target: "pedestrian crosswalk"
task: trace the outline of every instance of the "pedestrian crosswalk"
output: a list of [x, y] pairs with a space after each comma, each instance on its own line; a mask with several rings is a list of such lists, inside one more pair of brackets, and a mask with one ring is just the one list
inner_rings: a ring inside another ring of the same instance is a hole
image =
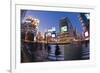
[[81, 58], [84, 59], [89, 59], [90, 54], [89, 47], [90, 46], [85, 47], [87, 46], [83, 46], [82, 50], [82, 54]]
[[64, 59], [64, 53], [63, 55], [64, 49], [61, 48], [59, 44], [61, 54], [57, 55], [58, 56], [55, 55], [56, 45], [49, 45], [51, 49], [50, 48], [50, 53], [48, 55], [48, 59], [51, 61], [63, 61]]
[[[59, 54], [61, 55], [56, 56], [54, 52], [55, 50], [55, 46], [53, 45], [51, 49], [51, 53], [48, 54], [48, 59], [51, 61], [56, 61], [56, 60], [60, 61], [64, 61], [65, 59], [64, 58], [64, 54]], [[79, 57], [80, 61], [82, 58], [82, 60], [89, 59], [90, 55], [89, 46], [86, 47], [84, 44], [80, 49], [82, 50], [78, 52], [80, 52], [80, 59]], [[61, 48], [61, 47], [60, 46], [60, 48]], [[64, 50], [63, 49], [63, 51], [64, 51]]]
[[[74, 51], [77, 51], [77, 49], [75, 49], [75, 47], [71, 50], [70, 51], [72, 52], [69, 52], [68, 47], [66, 47], [59, 45], [61, 53], [62, 54], [56, 55], [55, 54], [55, 48], [56, 50], [55, 45], [50, 45], [51, 48], [49, 53], [48, 54], [47, 50], [43, 49], [45, 50], [41, 50], [35, 51], [35, 55], [33, 56], [37, 55], [36, 56], [35, 60], [38, 62], [39, 61], [43, 62], [41, 61], [62, 61], [67, 60], [65, 61], [69, 60], [85, 60], [89, 59], [90, 55], [90, 50], [88, 45], [87, 48], [84, 44], [80, 49], [79, 47], [79, 51], [77, 53], [80, 53], [77, 55], [75, 55], [75, 59], [73, 59], [73, 57], [70, 56], [73, 56], [70, 54], [69, 56], [69, 53], [73, 53], [72, 54], [76, 52]], [[22, 57], [22, 62], [31, 62], [31, 57], [28, 53], [28, 52], [25, 48], [23, 49], [22, 47], [22, 52], [20, 53], [22, 53], [21, 57], [22, 55], [21, 59]], [[69, 59], [65, 59], [65, 55], [68, 55], [66, 57]], [[66, 51], [68, 52], [63, 52], [66, 50], [64, 49], [68, 49]], [[69, 57], [70, 57], [72, 57], [70, 59]], [[79, 54], [79, 58], [78, 56]], [[32, 59], [34, 59], [33, 57]]]
[[48, 59], [52, 61], [57, 61], [55, 60], [62, 61], [64, 60], [64, 55], [60, 55], [56, 56], [55, 55], [54, 53], [50, 53], [48, 56]]

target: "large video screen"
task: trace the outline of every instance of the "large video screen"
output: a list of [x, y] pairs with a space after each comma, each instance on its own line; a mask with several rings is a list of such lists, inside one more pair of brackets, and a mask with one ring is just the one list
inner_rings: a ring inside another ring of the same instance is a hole
[[67, 26], [63, 26], [62, 28], [61, 26], [61, 32], [63, 33], [68, 31]]

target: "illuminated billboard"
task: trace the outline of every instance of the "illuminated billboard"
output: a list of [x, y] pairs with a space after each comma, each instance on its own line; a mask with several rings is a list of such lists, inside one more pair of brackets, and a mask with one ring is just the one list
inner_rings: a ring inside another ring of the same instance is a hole
[[61, 32], [63, 33], [68, 31], [67, 26], [63, 26], [62, 28], [61, 26]]

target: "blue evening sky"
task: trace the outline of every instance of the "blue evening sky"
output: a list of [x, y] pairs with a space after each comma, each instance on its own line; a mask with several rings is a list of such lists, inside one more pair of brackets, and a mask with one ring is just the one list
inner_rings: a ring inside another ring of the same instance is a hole
[[40, 20], [39, 29], [38, 30], [42, 32], [43, 32], [49, 28], [55, 27], [57, 32], [59, 32], [59, 20], [64, 17], [68, 17], [71, 22], [74, 28], [75, 26], [78, 32], [82, 32], [82, 27], [79, 21], [78, 14], [79, 16], [79, 13], [73, 12], [60, 12], [56, 11], [58, 12], [54, 11], [43, 11], [31, 10], [27, 10], [25, 17], [28, 16], [32, 16], [30, 17], [36, 18]]

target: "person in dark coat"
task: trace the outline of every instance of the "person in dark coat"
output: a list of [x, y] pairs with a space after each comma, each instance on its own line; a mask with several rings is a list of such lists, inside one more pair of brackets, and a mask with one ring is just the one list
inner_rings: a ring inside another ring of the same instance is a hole
[[55, 53], [56, 59], [57, 60], [58, 55], [60, 55], [61, 54], [60, 49], [58, 45], [56, 45]]

